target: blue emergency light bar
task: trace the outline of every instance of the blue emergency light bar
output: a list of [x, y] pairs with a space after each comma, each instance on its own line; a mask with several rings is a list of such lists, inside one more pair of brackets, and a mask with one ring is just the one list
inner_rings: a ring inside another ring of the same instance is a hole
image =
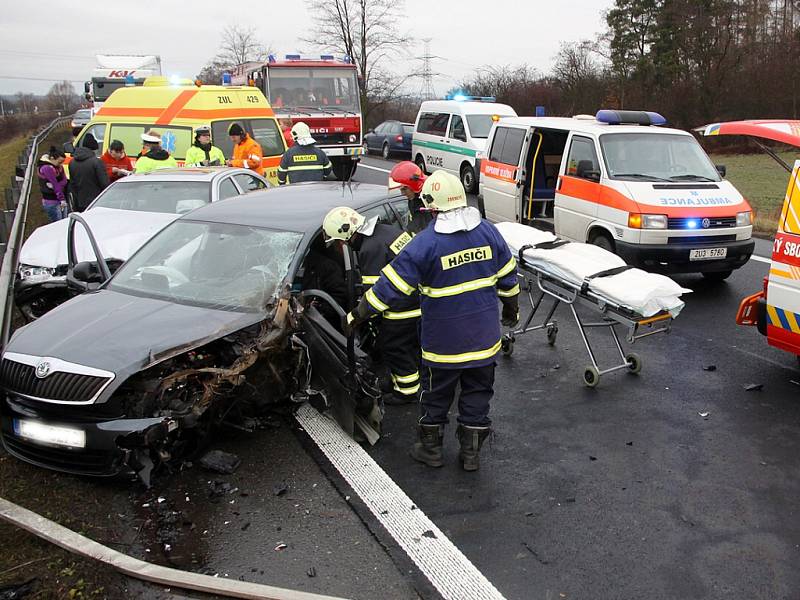
[[332, 55], [327, 55], [320, 55], [320, 59], [323, 60], [333, 60], [336, 58]]
[[609, 110], [608, 108], [597, 112], [595, 117], [598, 122], [605, 123], [609, 125], [624, 125], [629, 124], [633, 125], [654, 126], [667, 125], [667, 119], [658, 113], [650, 111]]
[[301, 60], [301, 55], [299, 54], [286, 54], [285, 57], [286, 60]]
[[471, 96], [458, 93], [444, 97], [446, 100], [463, 101], [488, 102], [496, 102], [496, 98], [491, 96]]

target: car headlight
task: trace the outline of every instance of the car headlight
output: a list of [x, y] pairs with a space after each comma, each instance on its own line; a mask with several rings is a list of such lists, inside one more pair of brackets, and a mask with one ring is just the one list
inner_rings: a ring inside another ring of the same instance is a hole
[[19, 265], [19, 271], [20, 279], [29, 282], [44, 281], [53, 277], [55, 269], [46, 267], [27, 265]]
[[639, 229], [668, 229], [668, 220], [667, 215], [630, 213], [629, 216], [629, 227]]
[[748, 226], [752, 225], [752, 211], [745, 211], [737, 213], [736, 218], [736, 227]]
[[349, 134], [348, 141], [351, 143], [356, 143], [358, 138], [357, 137], [356, 135], [352, 134], [350, 136]]

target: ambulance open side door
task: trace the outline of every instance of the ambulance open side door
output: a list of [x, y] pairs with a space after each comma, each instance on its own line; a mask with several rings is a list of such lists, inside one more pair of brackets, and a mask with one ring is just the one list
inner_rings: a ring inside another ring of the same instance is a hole
[[528, 147], [535, 136], [533, 128], [527, 126], [499, 125], [495, 126], [485, 158], [481, 162], [481, 187], [486, 218], [496, 222], [501, 221], [522, 222], [522, 196], [526, 176], [523, 162], [528, 153]]
[[766, 290], [766, 329], [769, 344], [797, 355], [800, 362], [800, 180], [800, 160], [796, 160], [790, 177], [785, 200], [773, 245], [772, 260]]

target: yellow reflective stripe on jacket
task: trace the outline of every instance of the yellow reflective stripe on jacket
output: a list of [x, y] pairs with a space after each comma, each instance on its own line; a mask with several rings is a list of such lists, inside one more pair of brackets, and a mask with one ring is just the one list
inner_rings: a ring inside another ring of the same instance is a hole
[[406, 295], [411, 295], [415, 290], [412, 286], [407, 283], [394, 269], [391, 264], [387, 264], [382, 270], [382, 273], [384, 273], [390, 281], [398, 290]]
[[387, 311], [383, 313], [383, 318], [394, 320], [398, 320], [421, 317], [421, 309], [414, 309], [412, 310], [397, 312]]
[[286, 171], [290, 171], [311, 170], [323, 170], [327, 166], [319, 165], [299, 165], [297, 166], [291, 166], [279, 170]]
[[514, 257], [511, 257], [509, 261], [498, 271], [497, 276], [499, 279], [510, 273], [516, 268], [516, 261]]
[[419, 382], [412, 387], [403, 387], [396, 385], [393, 386], [394, 391], [404, 395], [413, 395], [417, 393], [421, 387]]
[[362, 283], [372, 285], [376, 283], [380, 276], [362, 275], [361, 279]]
[[442, 288], [433, 288], [426, 286], [420, 286], [420, 293], [432, 297], [437, 298], [456, 295], [467, 292], [473, 291], [487, 287], [491, 287], [495, 285], [497, 281], [497, 276], [490, 276], [492, 277], [478, 279], [469, 281], [459, 284]]
[[432, 362], [452, 364], [462, 363], [491, 358], [497, 354], [501, 348], [501, 341], [499, 341], [489, 349], [476, 351], [459, 354], [451, 355], [438, 354], [422, 350], [422, 358]]
[[514, 296], [520, 293], [519, 283], [509, 289], [505, 290], [498, 289], [497, 294], [502, 297], [509, 297]]
[[419, 380], [419, 371], [406, 376], [398, 376], [394, 374], [391, 374], [391, 377], [394, 382], [401, 383], [411, 383], [415, 382]]
[[364, 295], [365, 298], [370, 305], [376, 310], [380, 312], [386, 311], [390, 307], [384, 303], [377, 297], [372, 289], [369, 289]]

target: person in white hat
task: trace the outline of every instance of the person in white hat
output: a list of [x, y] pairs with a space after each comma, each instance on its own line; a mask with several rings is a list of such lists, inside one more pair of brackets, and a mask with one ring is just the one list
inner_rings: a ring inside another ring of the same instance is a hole
[[147, 151], [138, 158], [133, 172], [137, 174], [150, 172], [158, 169], [169, 168], [178, 166], [175, 160], [161, 145], [161, 133], [152, 129], [140, 135], [144, 146]]
[[298, 122], [291, 128], [291, 134], [296, 144], [285, 152], [279, 165], [277, 175], [279, 185], [302, 182], [321, 181], [332, 172], [332, 165], [325, 152], [316, 146], [316, 140], [312, 137], [309, 126], [302, 122]]

